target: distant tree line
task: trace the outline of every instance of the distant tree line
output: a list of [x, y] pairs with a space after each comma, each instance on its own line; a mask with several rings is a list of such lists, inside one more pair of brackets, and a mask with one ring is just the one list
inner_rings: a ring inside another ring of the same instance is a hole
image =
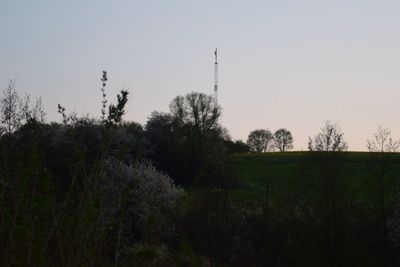
[[290, 131], [284, 128], [279, 129], [273, 134], [267, 129], [259, 129], [251, 131], [249, 135], [247, 140], [247, 144], [250, 150], [254, 152], [269, 152], [279, 150], [277, 151], [284, 152], [293, 149], [293, 137]]

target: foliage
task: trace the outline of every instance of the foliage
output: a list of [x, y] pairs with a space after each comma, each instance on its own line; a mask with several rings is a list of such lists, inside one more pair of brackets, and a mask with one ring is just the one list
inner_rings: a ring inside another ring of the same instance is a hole
[[275, 147], [281, 152], [287, 151], [293, 149], [293, 137], [290, 131], [286, 130], [288, 129], [280, 128], [282, 129], [278, 129], [274, 134], [274, 139]]
[[4, 133], [10, 135], [21, 127], [23, 124], [33, 120], [44, 123], [45, 119], [45, 112], [42, 103], [41, 98], [37, 99], [33, 106], [31, 103], [30, 95], [25, 95], [25, 97], [20, 96], [16, 89], [16, 80], [9, 80], [9, 84], [3, 91], [0, 100], [0, 136]]
[[218, 120], [221, 114], [221, 108], [214, 102], [214, 98], [212, 96], [208, 96], [202, 93], [193, 92], [183, 96], [179, 96], [174, 99], [170, 105], [171, 114], [178, 123], [190, 126], [195, 130], [199, 137], [202, 137], [208, 134], [211, 130], [217, 126]]
[[124, 90], [121, 90], [120, 94], [117, 95], [117, 104], [115, 105], [113, 104], [109, 105], [108, 122], [110, 123], [114, 123], [116, 124], [121, 122], [122, 121], [122, 117], [125, 113], [125, 106], [128, 100], [128, 91]]
[[158, 168], [164, 170], [179, 184], [186, 186], [190, 184], [196, 177], [199, 177], [198, 173], [208, 169], [209, 158], [216, 158], [224, 154], [226, 148], [224, 142], [228, 137], [226, 130], [219, 125], [218, 121], [220, 114], [220, 107], [215, 103], [213, 97], [201, 93], [193, 92], [183, 96], [178, 96], [170, 104], [170, 113], [153, 112], [146, 124], [146, 136], [154, 148], [154, 154], [150, 157]]
[[233, 141], [228, 139], [228, 140], [225, 141], [228, 153], [245, 153], [250, 151], [250, 147], [245, 143], [241, 140], [237, 140]]
[[104, 123], [106, 116], [106, 109], [108, 100], [106, 99], [106, 95], [105, 88], [108, 80], [107, 76], [107, 72], [105, 71], [103, 71], [102, 78], [101, 77], [102, 86], [101, 90], [102, 94], [102, 98], [101, 105], [102, 103], [101, 114], [101, 121], [103, 121]]
[[273, 150], [273, 137], [272, 133], [268, 130], [260, 129], [256, 130], [253, 130], [249, 135], [247, 141], [247, 145], [250, 147], [251, 151], [258, 152], [265, 152]]
[[[281, 252], [290, 251], [290, 253], [281, 255], [285, 261], [284, 266], [326, 266], [335, 263], [341, 266], [351, 265], [376, 266], [382, 266], [381, 248], [382, 234], [379, 213], [375, 205], [377, 198], [378, 187], [373, 182], [375, 178], [368, 165], [376, 160], [375, 154], [362, 152], [343, 152], [340, 157], [336, 157], [337, 163], [329, 163], [331, 176], [335, 178], [336, 185], [328, 192], [322, 174], [328, 173], [321, 168], [321, 164], [326, 164], [326, 160], [321, 159], [322, 154], [318, 151], [314, 157], [307, 152], [287, 152], [283, 153], [261, 153], [239, 154], [233, 155], [232, 163], [240, 184], [231, 191], [234, 203], [249, 209], [254, 209], [264, 207], [268, 203], [265, 215], [265, 222], [259, 226], [258, 230], [252, 228], [251, 232], [255, 232], [258, 238], [257, 248], [274, 241], [273, 237], [281, 233], [286, 233], [278, 238], [279, 245], [274, 245], [275, 250], [279, 248]], [[400, 154], [393, 154], [387, 163], [392, 172], [391, 178], [386, 180], [385, 194], [393, 203], [397, 203], [398, 195], [399, 172]], [[395, 226], [398, 218], [398, 209], [388, 209], [387, 215], [394, 230], [390, 236], [393, 247], [397, 249], [398, 231]], [[326, 209], [328, 199], [334, 200], [331, 205], [336, 205], [336, 217], [331, 214], [330, 218], [337, 217], [334, 221], [335, 230], [328, 234], [328, 213]], [[398, 261], [395, 254], [385, 253], [389, 267]], [[335, 260], [330, 260], [329, 251], [335, 247]], [[261, 234], [261, 229], [268, 230], [266, 237]], [[333, 246], [329, 250], [329, 239]], [[273, 255], [280, 256], [276, 250]]]
[[[128, 238], [130, 235], [135, 238], [134, 234], [139, 231], [143, 231], [146, 226], [150, 224], [154, 228], [161, 227], [160, 224], [166, 224], [167, 217], [171, 214], [177, 204], [177, 200], [181, 197], [183, 191], [175, 186], [170, 177], [158, 171], [149, 163], [138, 163], [135, 165], [130, 165], [111, 159], [107, 159], [103, 164], [103, 171], [101, 175], [105, 189], [106, 207], [110, 216], [114, 217], [123, 213], [124, 226], [123, 235]], [[162, 231], [160, 231], [156, 234], [161, 238]]]
[[1, 118], [1, 122], [6, 133], [9, 135], [15, 131], [21, 124], [22, 118], [23, 120], [22, 114], [20, 98], [15, 88], [15, 80], [10, 80], [7, 88], [3, 91], [1, 101], [0, 110]]
[[118, 262], [125, 251], [142, 241], [151, 244], [157, 244], [170, 234], [172, 218], [171, 216], [176, 208], [178, 199], [182, 196], [183, 191], [175, 186], [172, 180], [166, 175], [159, 172], [149, 163], [138, 163], [134, 166], [119, 162], [112, 159], [108, 159], [103, 164], [101, 177], [105, 202], [105, 216], [104, 221], [108, 218], [115, 218], [111, 226], [110, 238], [115, 252], [115, 261]]

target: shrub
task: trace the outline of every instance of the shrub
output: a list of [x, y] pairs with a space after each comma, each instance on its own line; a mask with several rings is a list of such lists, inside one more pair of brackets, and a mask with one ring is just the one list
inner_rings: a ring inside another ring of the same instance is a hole
[[131, 165], [120, 162], [113, 159], [109, 159], [104, 162], [102, 177], [104, 188], [105, 203], [107, 216], [111, 216], [119, 221], [119, 230], [121, 235], [127, 238], [124, 242], [132, 243], [137, 241], [141, 238], [152, 236], [157, 239], [161, 237], [168, 232], [168, 223], [177, 205], [177, 201], [183, 192], [180, 188], [176, 187], [169, 176], [156, 170], [152, 164], [147, 162]]

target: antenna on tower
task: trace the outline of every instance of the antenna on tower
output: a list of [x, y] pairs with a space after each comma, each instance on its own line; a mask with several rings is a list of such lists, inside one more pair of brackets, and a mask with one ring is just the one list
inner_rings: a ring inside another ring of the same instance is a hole
[[218, 102], [218, 69], [217, 52], [217, 47], [214, 52], [215, 56], [215, 60], [214, 77], [214, 97], [215, 103], [217, 106]]

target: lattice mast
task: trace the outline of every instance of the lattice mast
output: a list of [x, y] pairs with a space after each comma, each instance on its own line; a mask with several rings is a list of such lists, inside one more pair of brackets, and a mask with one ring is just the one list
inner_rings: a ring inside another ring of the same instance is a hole
[[217, 52], [217, 47], [214, 52], [215, 56], [214, 73], [214, 95], [215, 103], [218, 104], [218, 69]]

